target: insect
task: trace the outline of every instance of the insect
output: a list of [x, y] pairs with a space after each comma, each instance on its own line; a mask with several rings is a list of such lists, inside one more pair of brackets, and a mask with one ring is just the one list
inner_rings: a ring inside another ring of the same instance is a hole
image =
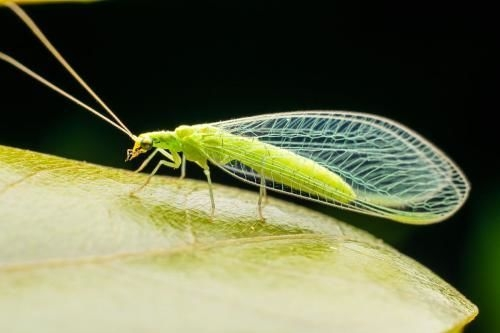
[[143, 170], [158, 153], [162, 157], [141, 189], [162, 166], [181, 169], [181, 179], [185, 174], [186, 161], [194, 162], [202, 168], [207, 178], [211, 203], [211, 213], [214, 214], [215, 206], [209, 165], [214, 165], [242, 181], [259, 186], [259, 216], [263, 219], [262, 202], [267, 189], [350, 210], [386, 218], [403, 223], [422, 224], [437, 222], [447, 218], [460, 208], [468, 196], [469, 184], [463, 173], [448, 157], [432, 144], [410, 129], [394, 121], [374, 115], [343, 111], [306, 111], [271, 114], [198, 125], [182, 125], [171, 131], [156, 131], [134, 135], [78, 75], [64, 59], [22, 9], [13, 3], [7, 3], [8, 7], [16, 13], [54, 56], [97, 101], [112, 118], [107, 117], [85, 104], [48, 81], [6, 54], [0, 52], [0, 59], [10, 64], [78, 104], [126, 134], [134, 141], [134, 147], [127, 151], [127, 161], [147, 152], [152, 151], [137, 171]]

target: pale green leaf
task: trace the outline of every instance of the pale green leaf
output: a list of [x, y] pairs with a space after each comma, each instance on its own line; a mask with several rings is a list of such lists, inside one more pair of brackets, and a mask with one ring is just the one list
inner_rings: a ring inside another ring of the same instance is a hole
[[207, 183], [155, 176], [152, 183], [134, 197], [129, 194], [146, 179], [143, 175], [0, 146], [0, 332], [326, 332], [433, 332], [458, 331], [477, 314], [477, 308], [455, 289], [422, 266], [370, 235], [324, 215], [271, 197], [264, 211], [267, 220], [264, 224], [257, 219], [257, 193], [215, 185], [216, 217], [210, 220]]

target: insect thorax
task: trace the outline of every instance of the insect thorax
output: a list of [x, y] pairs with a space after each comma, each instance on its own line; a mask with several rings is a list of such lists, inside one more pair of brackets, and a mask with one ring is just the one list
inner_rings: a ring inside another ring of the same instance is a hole
[[171, 151], [175, 151], [177, 152], [182, 151], [182, 146], [180, 142], [178, 137], [174, 131], [156, 131], [152, 132], [144, 133], [138, 137], [149, 137], [153, 143], [153, 147], [163, 149], [167, 149]]
[[175, 129], [175, 133], [184, 154], [187, 160], [196, 162], [201, 166], [205, 168], [208, 155], [213, 159], [218, 160], [213, 154], [209, 154], [206, 150], [207, 145], [217, 149], [221, 145], [217, 142], [221, 140], [221, 135], [223, 132], [219, 129], [210, 125], [201, 124], [203, 125], [195, 125], [191, 126], [187, 125], [181, 125]]

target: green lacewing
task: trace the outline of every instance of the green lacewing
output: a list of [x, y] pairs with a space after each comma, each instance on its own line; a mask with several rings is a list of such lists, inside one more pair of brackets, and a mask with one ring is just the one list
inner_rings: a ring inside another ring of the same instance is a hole
[[470, 187], [466, 178], [456, 164], [430, 142], [410, 129], [392, 120], [371, 114], [343, 111], [300, 111], [269, 114], [191, 126], [182, 125], [171, 131], [157, 131], [134, 135], [78, 75], [64, 59], [22, 9], [13, 3], [6, 5], [13, 10], [71, 74], [101, 105], [113, 118], [108, 118], [67, 93], [1, 51], [0, 58], [73, 101], [125, 133], [134, 141], [134, 147], [127, 151], [127, 161], [143, 153], [152, 151], [140, 167], [139, 172], [159, 153], [163, 158], [154, 169], [144, 187], [161, 166], [181, 168], [181, 177], [185, 177], [185, 161], [195, 162], [203, 169], [208, 181], [212, 216], [215, 208], [209, 165], [214, 165], [240, 180], [260, 187], [259, 204], [259, 215], [262, 219], [262, 199], [267, 189], [325, 204], [405, 223], [424, 224], [436, 222], [446, 219], [459, 209], [467, 198]]

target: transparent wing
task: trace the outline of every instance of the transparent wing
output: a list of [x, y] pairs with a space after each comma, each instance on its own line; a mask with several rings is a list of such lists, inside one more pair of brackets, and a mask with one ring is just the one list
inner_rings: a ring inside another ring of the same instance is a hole
[[[266, 176], [265, 185], [269, 189], [302, 197], [307, 199], [408, 223], [422, 224], [440, 221], [454, 213], [463, 203], [468, 195], [469, 187], [467, 180], [458, 167], [436, 147], [413, 131], [391, 120], [368, 114], [338, 111], [308, 111], [272, 114], [238, 119], [209, 124], [235, 135], [253, 138], [265, 143], [290, 151], [313, 161], [341, 177], [356, 192], [356, 199], [348, 203], [341, 203], [327, 195], [301, 191], [300, 184], [306, 181], [312, 182], [316, 180], [307, 178], [298, 181], [292, 186], [285, 186], [276, 181], [279, 177], [279, 169], [274, 176]], [[232, 159], [225, 164], [217, 163], [211, 156], [211, 147], [204, 147], [208, 158], [214, 163], [232, 175], [244, 181], [258, 185], [261, 184], [259, 171], [255, 170], [240, 162], [246, 154], [252, 153], [228, 146], [224, 153]]]

